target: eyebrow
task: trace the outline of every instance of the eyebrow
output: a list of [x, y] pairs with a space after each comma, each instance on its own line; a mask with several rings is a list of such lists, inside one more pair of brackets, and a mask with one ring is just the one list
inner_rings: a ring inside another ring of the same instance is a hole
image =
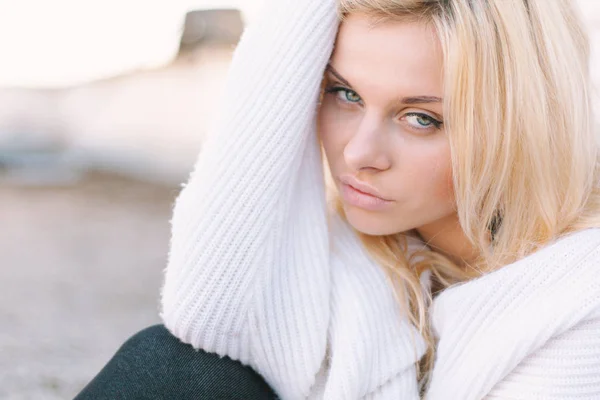
[[[412, 96], [404, 97], [399, 99], [400, 103], [409, 104], [415, 104], [438, 103], [442, 103], [442, 98], [434, 96], [420, 95], [422, 96]], [[342, 83], [350, 88], [353, 86], [335, 70], [331, 64], [327, 64], [326, 71], [330, 72], [334, 76]]]

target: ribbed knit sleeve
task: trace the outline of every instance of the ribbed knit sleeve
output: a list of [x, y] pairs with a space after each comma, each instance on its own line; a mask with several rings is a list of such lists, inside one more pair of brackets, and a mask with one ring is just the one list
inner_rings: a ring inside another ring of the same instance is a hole
[[555, 399], [600, 399], [600, 229], [590, 229], [567, 236], [527, 257], [480, 278], [446, 290], [434, 302], [432, 314], [433, 325], [438, 338], [437, 355], [427, 399]]
[[162, 318], [167, 328], [183, 341], [197, 348], [234, 358], [251, 365], [286, 399], [306, 398], [325, 354], [329, 316], [329, 298], [328, 237], [322, 163], [315, 131], [315, 118], [321, 78], [332, 50], [338, 24], [334, 0], [268, 0], [261, 15], [244, 33], [234, 55], [226, 84], [223, 104], [188, 182], [176, 200], [172, 222], [172, 234], [169, 259], [162, 291]]
[[553, 399], [600, 399], [600, 307], [585, 319], [566, 331], [549, 339], [543, 346], [530, 354], [524, 359], [490, 391], [489, 398], [498, 399], [507, 398], [525, 400], [534, 398]]

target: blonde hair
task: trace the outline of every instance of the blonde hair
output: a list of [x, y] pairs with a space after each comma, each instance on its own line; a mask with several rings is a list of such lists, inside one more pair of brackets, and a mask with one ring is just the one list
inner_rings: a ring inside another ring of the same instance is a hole
[[[421, 286], [419, 276], [428, 268], [441, 288], [471, 279], [519, 259], [565, 234], [600, 225], [599, 147], [593, 127], [589, 70], [589, 41], [577, 10], [570, 0], [338, 0], [340, 17], [353, 13], [364, 13], [373, 17], [374, 21], [407, 19], [429, 23], [435, 28], [444, 52], [444, 121], [451, 148], [454, 186], [458, 216], [462, 229], [482, 256], [471, 268], [460, 267], [439, 253], [423, 251], [408, 256], [405, 233], [387, 236], [359, 235], [367, 250], [387, 271], [397, 292], [407, 300], [411, 320], [427, 340], [429, 350], [420, 365], [420, 380], [425, 386], [434, 358], [434, 343], [429, 328], [427, 310], [432, 297]], [[344, 215], [338, 198], [335, 208]]]

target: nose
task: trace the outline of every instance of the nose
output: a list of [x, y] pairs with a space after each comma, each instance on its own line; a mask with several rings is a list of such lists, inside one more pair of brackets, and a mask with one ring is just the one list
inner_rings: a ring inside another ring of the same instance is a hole
[[351, 137], [344, 149], [344, 156], [347, 166], [354, 171], [358, 171], [368, 169], [385, 170], [390, 168], [391, 164], [391, 160], [386, 149], [386, 133], [383, 124], [375, 118], [365, 116]]

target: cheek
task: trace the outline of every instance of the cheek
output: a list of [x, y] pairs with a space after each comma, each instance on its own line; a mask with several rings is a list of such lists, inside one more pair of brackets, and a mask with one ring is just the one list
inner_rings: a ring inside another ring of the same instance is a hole
[[444, 171], [443, 178], [444, 182], [440, 187], [440, 195], [443, 196], [449, 197], [452, 204], [455, 204], [454, 197], [453, 174], [452, 165], [450, 156], [448, 155], [447, 164]]
[[435, 200], [441, 204], [454, 204], [454, 195], [452, 173], [452, 169], [451, 156], [449, 146], [446, 146], [438, 152], [430, 163], [430, 168], [428, 172], [430, 185], [431, 195]]
[[340, 117], [329, 100], [325, 100], [320, 107], [317, 117], [317, 131], [329, 162], [332, 167], [336, 164], [343, 155], [343, 151], [347, 138], [345, 137], [350, 131], [348, 124], [348, 120]]
[[429, 143], [411, 152], [414, 156], [407, 160], [406, 159], [405, 168], [410, 169], [410, 174], [413, 186], [418, 194], [415, 198], [418, 201], [425, 203], [435, 202], [437, 204], [454, 204], [454, 198], [451, 157], [449, 145], [445, 139], [437, 143]]

